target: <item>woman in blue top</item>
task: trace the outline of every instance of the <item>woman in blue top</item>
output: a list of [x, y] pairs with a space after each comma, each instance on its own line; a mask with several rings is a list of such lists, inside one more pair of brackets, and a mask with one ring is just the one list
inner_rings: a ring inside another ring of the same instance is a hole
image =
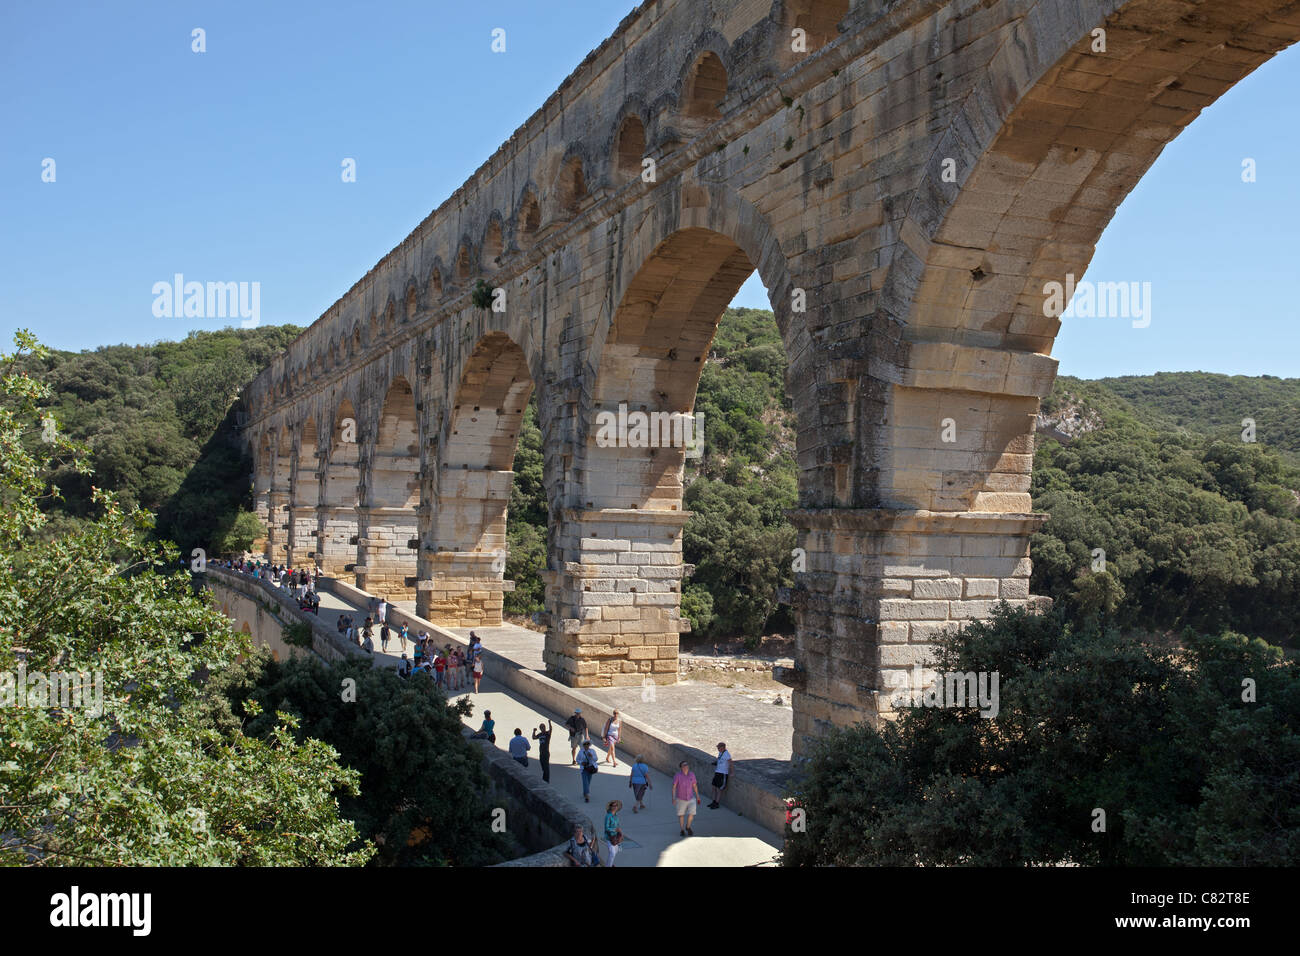
[[649, 767], [643, 761], [641, 755], [636, 755], [631, 770], [629, 785], [634, 791], [634, 801], [633, 812], [637, 813], [639, 809], [645, 809], [644, 796], [647, 789], [652, 789], [649, 776]]
[[471, 739], [480, 739], [485, 738], [494, 743], [495, 739], [494, 728], [495, 722], [491, 717], [491, 710], [484, 710], [484, 719], [478, 732], [471, 735]]
[[619, 824], [618, 811], [624, 806], [620, 800], [612, 800], [607, 806], [607, 812], [605, 816], [604, 825], [607, 847], [608, 861], [607, 866], [615, 867], [615, 858], [620, 848], [623, 837]]

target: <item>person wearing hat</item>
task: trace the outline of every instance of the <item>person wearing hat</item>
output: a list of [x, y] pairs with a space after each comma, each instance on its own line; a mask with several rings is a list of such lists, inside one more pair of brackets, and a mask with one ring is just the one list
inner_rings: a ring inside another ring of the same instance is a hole
[[582, 717], [581, 708], [575, 708], [574, 713], [566, 720], [565, 725], [569, 730], [569, 740], [572, 752], [572, 764], [576, 766], [578, 761], [578, 750], [580, 746], [588, 737], [588, 728], [586, 720]]

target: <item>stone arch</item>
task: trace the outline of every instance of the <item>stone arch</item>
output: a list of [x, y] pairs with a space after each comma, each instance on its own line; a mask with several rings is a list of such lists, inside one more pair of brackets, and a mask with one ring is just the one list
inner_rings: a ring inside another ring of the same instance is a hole
[[319, 458], [319, 437], [315, 419], [308, 416], [299, 429], [292, 482], [289, 535], [289, 551], [288, 560], [292, 567], [301, 565], [314, 555], [315, 549], [314, 537], [317, 530], [317, 509], [320, 503]]
[[[1194, 9], [1150, 0], [1117, 3], [1112, 0], [1043, 0], [1028, 22], [1017, 22], [965, 106], [936, 144], [900, 231], [918, 238], [899, 248], [898, 259], [891, 268], [882, 304], [907, 325], [907, 338], [1050, 354], [1060, 320], [1043, 314], [1044, 283], [1083, 275], [1104, 227], [1165, 146], [1208, 105], [1277, 52], [1300, 38], [1300, 25], [1269, 17], [1287, 4], [1229, 0]], [[1100, 25], [1108, 33], [1108, 53], [1092, 53], [1092, 31]], [[1080, 71], [1095, 79], [1089, 92], [1078, 90]], [[1035, 21], [1054, 24], [1053, 30], [1037, 32]]]
[[328, 447], [324, 448], [323, 483], [320, 492], [316, 557], [317, 564], [325, 574], [339, 578], [352, 570], [356, 564], [357, 508], [359, 501], [360, 469], [359, 424], [354, 403], [350, 398], [342, 398], [332, 416]]
[[722, 117], [721, 105], [728, 92], [728, 72], [724, 62], [725, 52], [703, 46], [690, 62], [681, 82], [681, 93], [678, 104], [679, 124], [686, 135], [694, 136]]
[[455, 265], [455, 278], [458, 283], [464, 285], [473, 275], [473, 259], [471, 251], [472, 243], [468, 236], [463, 236], [457, 250]]
[[556, 218], [566, 220], [576, 215], [589, 195], [588, 179], [582, 155], [574, 154], [569, 156], [562, 162], [553, 193]]
[[268, 518], [267, 559], [276, 563], [284, 562], [287, 557], [289, 515], [292, 487], [293, 455], [293, 441], [291, 431], [287, 425], [283, 424], [276, 429], [270, 492], [268, 498]]
[[418, 511], [420, 503], [420, 470], [419, 425], [414, 391], [406, 376], [396, 375], [387, 389], [373, 434], [375, 438], [364, 481], [365, 501], [360, 509], [357, 587], [399, 600], [414, 599], [418, 541]]
[[431, 264], [427, 287], [430, 307], [434, 307], [442, 297], [444, 288], [445, 267], [440, 257], [436, 256]]
[[418, 284], [415, 279], [411, 277], [406, 284], [402, 316], [402, 323], [408, 323], [414, 321], [417, 315], [419, 308]]
[[496, 331], [484, 334], [464, 363], [441, 439], [434, 480], [434, 505], [425, 577], [429, 583], [418, 598], [422, 614], [437, 622], [464, 626], [500, 624], [504, 591], [513, 586], [504, 580], [507, 512], [514, 474], [512, 469], [521, 425], [533, 387], [528, 356], [507, 333]]
[[515, 219], [515, 233], [517, 245], [524, 247], [531, 244], [535, 239], [541, 227], [541, 210], [536, 187], [530, 183], [521, 193]]
[[[682, 532], [688, 516], [682, 509], [685, 444], [702, 436], [692, 434], [695, 397], [703, 363], [723, 312], [759, 261], [780, 315], [779, 295], [789, 284], [784, 259], [764, 221], [752, 209], [738, 221], [732, 218], [743, 208], [738, 198], [719, 188], [713, 223], [734, 229], [744, 242], [707, 226], [709, 203], [633, 238], [629, 277], [614, 293], [611, 319], [593, 348], [591, 407], [581, 424], [580, 502], [565, 516], [554, 563], [554, 618], [560, 625], [549, 630], [546, 659], [553, 677], [588, 687], [676, 681], [678, 635], [686, 626], [681, 618]], [[617, 621], [619, 639], [613, 647], [595, 638], [610, 621]], [[800, 326], [787, 315], [781, 320], [782, 332], [801, 343]]]
[[[691, 191], [694, 199], [688, 205], [665, 193], [659, 214], [646, 216], [641, 228], [628, 240], [617, 282], [612, 286], [607, 307], [610, 319], [597, 325], [589, 352], [589, 374], [593, 380], [601, 374], [601, 363], [618, 305], [627, 300], [630, 283], [655, 256], [657, 249], [682, 230], [695, 229], [716, 233], [734, 243], [757, 269], [768, 294], [790, 363], [786, 386], [799, 410], [802, 402], [810, 405], [817, 376], [814, 345], [804, 313], [795, 312], [792, 306], [795, 285], [787, 258], [770, 224], [758, 209], [732, 189], [723, 185], [685, 186], [682, 192]], [[594, 409], [590, 402], [580, 407], [582, 433], [590, 431]]]
[[387, 335], [395, 332], [397, 321], [397, 299], [391, 292], [387, 299], [382, 315], [382, 321], [381, 334]]
[[628, 112], [621, 119], [616, 129], [612, 153], [613, 163], [612, 178], [615, 185], [621, 185], [640, 177], [647, 144], [646, 127], [642, 118], [637, 112]]
[[481, 269], [485, 271], [493, 271], [500, 267], [502, 256], [505, 250], [502, 220], [499, 213], [493, 212], [485, 229], [481, 246], [480, 259]]
[[[838, 37], [838, 25], [848, 15], [850, 0], [777, 0], [770, 17], [781, 26], [777, 39], [779, 58], [785, 66], [799, 62], [804, 56], [815, 52]], [[796, 38], [793, 32], [797, 29], [802, 31], [803, 52], [793, 49]]]

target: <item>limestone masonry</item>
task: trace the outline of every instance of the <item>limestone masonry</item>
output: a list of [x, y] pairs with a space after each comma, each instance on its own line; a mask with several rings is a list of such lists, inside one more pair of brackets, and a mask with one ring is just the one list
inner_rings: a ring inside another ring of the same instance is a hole
[[[549, 505], [546, 666], [553, 677], [577, 687], [677, 680], [682, 564], [682, 449], [598, 444], [596, 421], [602, 411], [688, 412], [720, 313], [755, 268], [767, 287], [790, 361], [787, 383], [797, 416], [801, 506], [792, 515], [806, 559], [790, 594], [799, 629], [794, 668], [780, 672], [793, 691], [796, 755], [827, 728], [884, 715], [891, 674], [924, 659], [937, 632], [988, 614], [995, 601], [1030, 602], [1030, 481], [1035, 415], [1056, 374], [1051, 348], [1060, 323], [1044, 309], [1044, 284], [1083, 274], [1104, 226], [1167, 142], [1234, 83], [1300, 36], [1300, 4], [1287, 0], [648, 0], [627, 17], [505, 145], [244, 390], [245, 434], [255, 457], [255, 495], [271, 560], [315, 564], [368, 590], [417, 601], [419, 614], [453, 627], [501, 621], [506, 516], [518, 428], [530, 395], [537, 390]], [[495, 295], [487, 309], [473, 303], [480, 278]]]

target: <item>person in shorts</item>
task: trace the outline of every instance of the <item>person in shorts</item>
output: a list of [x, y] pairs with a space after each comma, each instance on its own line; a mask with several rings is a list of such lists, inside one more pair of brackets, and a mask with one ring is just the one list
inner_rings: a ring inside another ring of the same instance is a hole
[[700, 798], [696, 776], [691, 772], [687, 761], [682, 761], [679, 765], [679, 772], [673, 777], [672, 786], [676, 812], [679, 817], [680, 836], [694, 835], [691, 826]]

